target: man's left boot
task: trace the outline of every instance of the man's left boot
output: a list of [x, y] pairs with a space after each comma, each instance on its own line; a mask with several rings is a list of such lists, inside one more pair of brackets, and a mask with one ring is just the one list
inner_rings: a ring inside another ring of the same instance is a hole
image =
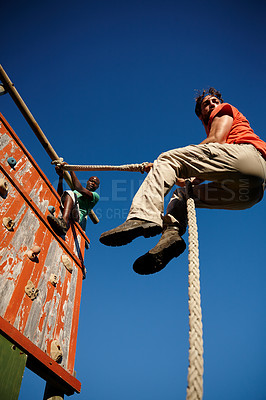
[[185, 251], [186, 245], [179, 233], [179, 228], [176, 226], [170, 225], [165, 228], [162, 234], [161, 238], [155, 247], [145, 254], [137, 259], [134, 263], [133, 266], [134, 271], [139, 274], [144, 275], [152, 274], [158, 272], [164, 268], [173, 258], [177, 257]]
[[136, 238], [140, 236], [147, 238], [154, 236], [162, 232], [162, 227], [156, 223], [144, 220], [134, 218], [125, 221], [124, 223], [113, 229], [106, 232], [102, 233], [99, 239], [102, 244], [109, 246], [120, 246], [125, 245], [129, 243]]
[[56, 218], [54, 215], [50, 214], [47, 215], [47, 220], [48, 220], [51, 226], [58, 235], [66, 235], [67, 231], [68, 231], [68, 227], [66, 223], [62, 217], [60, 217]]

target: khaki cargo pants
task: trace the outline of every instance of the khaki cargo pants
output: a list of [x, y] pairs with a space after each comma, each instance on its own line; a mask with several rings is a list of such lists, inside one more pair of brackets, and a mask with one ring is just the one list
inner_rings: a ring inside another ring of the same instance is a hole
[[184, 212], [184, 189], [180, 188], [175, 191], [168, 205], [165, 218], [164, 215], [164, 199], [175, 183], [178, 177], [182, 178], [197, 177], [211, 182], [194, 186], [193, 190], [196, 207], [203, 208], [239, 210], [251, 207], [262, 199], [264, 191], [266, 175], [266, 161], [252, 144], [229, 144], [211, 143], [209, 144], [190, 145], [186, 147], [176, 149], [163, 153], [155, 160], [152, 168], [133, 199], [127, 219], [138, 218], [157, 223], [163, 226], [163, 220], [174, 223], [180, 219], [180, 211]]

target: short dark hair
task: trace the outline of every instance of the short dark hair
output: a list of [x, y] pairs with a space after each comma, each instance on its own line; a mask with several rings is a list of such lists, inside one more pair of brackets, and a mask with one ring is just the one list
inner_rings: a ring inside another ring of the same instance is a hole
[[201, 113], [201, 105], [203, 98], [207, 95], [211, 95], [216, 97], [223, 103], [224, 101], [220, 92], [214, 88], [212, 87], [208, 88], [210, 89], [204, 89], [200, 95], [200, 91], [195, 99], [196, 103], [195, 110], [196, 115], [199, 117]]

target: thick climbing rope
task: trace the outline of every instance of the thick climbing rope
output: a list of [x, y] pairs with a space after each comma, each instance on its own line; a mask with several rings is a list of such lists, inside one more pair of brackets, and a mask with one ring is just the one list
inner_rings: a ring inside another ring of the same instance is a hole
[[189, 274], [188, 278], [189, 284], [188, 292], [189, 296], [189, 360], [188, 375], [187, 379], [188, 383], [186, 400], [201, 400], [203, 395], [203, 340], [202, 317], [201, 305], [200, 288], [199, 255], [198, 234], [195, 208], [195, 204], [192, 195], [192, 184], [188, 181], [186, 182], [187, 196], [188, 228], [189, 232]]
[[69, 171], [119, 171], [140, 172], [144, 173], [145, 167], [149, 164], [148, 162], [144, 162], [140, 164], [127, 164], [118, 166], [108, 165], [71, 165], [67, 164], [65, 165], [62, 158], [59, 159], [52, 162], [52, 164], [59, 166], [63, 169]]
[[[186, 400], [201, 400], [203, 395], [203, 345], [202, 318], [200, 288], [199, 255], [198, 235], [195, 206], [192, 194], [192, 187], [191, 183], [188, 179], [186, 183], [188, 220], [189, 242], [189, 273], [188, 278], [189, 286], [188, 290], [189, 300], [189, 358], [187, 395]], [[103, 165], [65, 165], [62, 158], [51, 162], [61, 167], [65, 170], [72, 171], [137, 171], [144, 172], [145, 168], [149, 163], [145, 162], [141, 164], [129, 164], [117, 166]]]

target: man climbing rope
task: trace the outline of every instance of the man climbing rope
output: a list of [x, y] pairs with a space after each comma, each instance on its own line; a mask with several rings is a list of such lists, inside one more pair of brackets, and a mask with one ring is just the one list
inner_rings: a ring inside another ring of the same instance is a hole
[[[110, 246], [118, 246], [127, 244], [139, 236], [150, 237], [162, 232], [161, 238], [156, 246], [147, 253], [136, 260], [133, 267], [136, 272], [142, 274], [149, 274], [162, 270], [172, 258], [177, 257], [185, 250], [186, 245], [181, 236], [185, 233], [187, 222], [185, 186], [185, 180], [190, 178], [193, 186], [193, 197], [197, 208], [205, 208], [239, 210], [249, 208], [261, 200], [264, 192], [266, 175], [266, 143], [259, 138], [251, 128], [246, 118], [233, 106], [223, 101], [221, 93], [213, 88], [202, 92], [196, 99], [195, 111], [206, 131], [207, 138], [197, 145], [191, 145], [162, 153], [154, 163], [149, 165], [145, 171], [149, 172], [134, 198], [126, 222], [116, 228], [102, 234], [100, 238], [101, 243]], [[164, 205], [164, 196], [168, 193], [175, 183], [180, 186], [174, 193], [167, 207], [166, 213], [163, 217]], [[212, 182], [202, 185], [204, 180]]]
[[[70, 218], [72, 218], [79, 223], [85, 232], [86, 227], [86, 217], [99, 200], [99, 194], [95, 192], [100, 184], [99, 178], [95, 176], [90, 177], [85, 189], [81, 184], [76, 175], [73, 171], [70, 172], [74, 188], [73, 192], [72, 190], [63, 191], [63, 171], [58, 165], [54, 168], [59, 176], [59, 180], [57, 190], [58, 193], [61, 197], [62, 217], [57, 218], [50, 213], [47, 217], [48, 221], [56, 232], [61, 235], [65, 235], [69, 227]], [[63, 165], [67, 165], [65, 162]]]

